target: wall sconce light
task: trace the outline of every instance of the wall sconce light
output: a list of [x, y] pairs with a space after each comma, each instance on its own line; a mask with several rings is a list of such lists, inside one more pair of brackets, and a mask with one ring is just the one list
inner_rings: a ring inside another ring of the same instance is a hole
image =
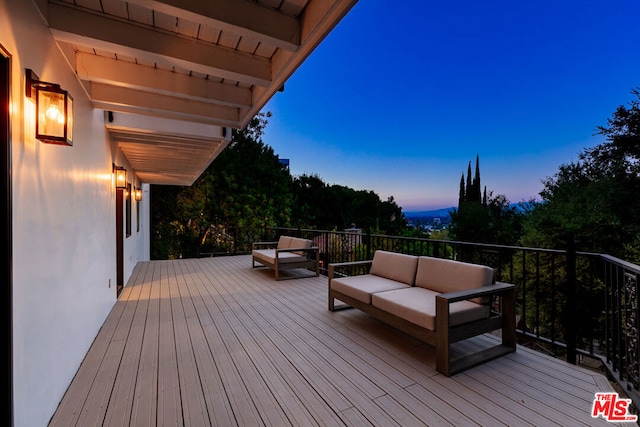
[[117, 189], [126, 189], [127, 185], [126, 169], [123, 167], [114, 165], [113, 163], [113, 170], [115, 174], [115, 185]]
[[140, 188], [135, 188], [134, 190], [134, 194], [135, 200], [139, 202], [140, 201], [142, 200], [142, 189]]
[[70, 94], [66, 91], [61, 89], [59, 85], [40, 81], [38, 76], [31, 69], [26, 69], [26, 82], [25, 93], [28, 98], [35, 99], [36, 107], [36, 139], [46, 143], [65, 145], [73, 146], [73, 100]]

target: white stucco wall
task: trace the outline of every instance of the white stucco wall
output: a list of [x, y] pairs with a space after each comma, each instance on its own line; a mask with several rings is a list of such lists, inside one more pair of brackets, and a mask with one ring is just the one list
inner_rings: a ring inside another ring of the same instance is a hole
[[[12, 55], [11, 113], [13, 256], [13, 322], [14, 388], [13, 397], [15, 426], [46, 426], [103, 322], [116, 300], [115, 193], [112, 174], [112, 162], [127, 165], [110, 141], [104, 126], [104, 112], [93, 109], [74, 73], [65, 61], [33, 3], [28, 0], [0, 0], [0, 45]], [[24, 96], [25, 67], [33, 69], [42, 80], [57, 83], [72, 94], [75, 106], [74, 145], [70, 147], [45, 144], [34, 139], [35, 104]], [[137, 233], [134, 201], [132, 235], [125, 242], [125, 283], [137, 262], [149, 258], [148, 217], [149, 193], [147, 185], [142, 204], [144, 222]]]

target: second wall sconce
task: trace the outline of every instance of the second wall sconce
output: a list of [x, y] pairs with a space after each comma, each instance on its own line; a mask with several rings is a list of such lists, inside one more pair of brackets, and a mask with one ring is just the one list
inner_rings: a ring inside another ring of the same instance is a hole
[[113, 170], [115, 174], [115, 185], [117, 189], [126, 189], [127, 185], [127, 181], [126, 170], [124, 167], [114, 165], [113, 163]]

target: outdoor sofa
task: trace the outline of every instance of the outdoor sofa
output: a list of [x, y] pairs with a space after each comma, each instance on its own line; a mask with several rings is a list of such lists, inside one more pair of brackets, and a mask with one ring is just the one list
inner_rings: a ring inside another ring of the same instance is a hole
[[288, 236], [280, 236], [279, 241], [265, 242], [254, 242], [252, 245], [252, 268], [265, 266], [275, 271], [275, 280], [280, 280], [280, 272], [288, 269], [305, 268], [315, 270], [315, 276], [319, 276], [319, 251], [317, 246], [313, 246], [312, 240]]
[[[514, 284], [494, 283], [493, 270], [485, 266], [438, 258], [408, 255], [378, 250], [372, 260], [367, 261], [329, 264], [328, 302], [330, 311], [353, 307], [361, 310], [435, 347], [437, 371], [449, 376], [516, 350], [515, 289]], [[458, 358], [452, 359], [451, 344], [497, 329], [501, 329], [501, 340], [498, 344]], [[336, 299], [345, 303], [339, 307], [335, 303]], [[356, 275], [346, 276], [340, 272], [350, 272]]]

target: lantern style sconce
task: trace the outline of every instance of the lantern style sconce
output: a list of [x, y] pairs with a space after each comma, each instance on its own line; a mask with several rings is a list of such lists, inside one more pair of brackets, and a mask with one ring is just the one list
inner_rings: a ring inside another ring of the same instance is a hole
[[36, 107], [36, 138], [42, 142], [63, 145], [73, 145], [73, 100], [67, 91], [61, 89], [59, 85], [40, 81], [38, 76], [31, 69], [26, 69], [26, 84], [25, 93], [28, 98], [35, 99]]
[[134, 197], [137, 202], [138, 200], [138, 202], [142, 200], [142, 189], [140, 188], [135, 188], [134, 191]]
[[113, 170], [115, 174], [115, 185], [117, 189], [126, 189], [127, 185], [126, 169], [123, 167], [119, 166], [113, 165]]

